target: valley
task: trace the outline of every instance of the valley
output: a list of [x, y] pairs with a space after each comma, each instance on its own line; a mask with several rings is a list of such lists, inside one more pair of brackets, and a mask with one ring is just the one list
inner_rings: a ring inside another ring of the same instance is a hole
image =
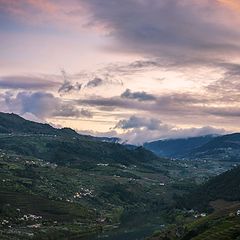
[[[199, 183], [204, 190], [206, 181], [238, 165], [237, 156], [228, 161], [222, 158], [217, 160], [207, 155], [200, 157], [173, 157], [169, 158], [157, 156], [142, 147], [131, 147], [89, 136], [80, 135], [70, 129], [55, 129], [48, 125], [30, 122], [12, 114], [0, 114], [0, 124], [2, 131], [0, 135], [0, 201], [1, 205], [0, 214], [0, 235], [2, 239], [16, 240], [21, 239], [83, 239], [94, 240], [98, 239], [113, 240], [130, 240], [143, 239], [162, 229], [167, 229], [174, 224], [185, 224], [196, 215], [203, 213], [208, 207], [208, 202], [222, 197], [203, 200], [205, 195], [201, 193], [201, 206], [197, 205], [198, 201]], [[191, 213], [187, 212], [189, 207], [196, 209]], [[236, 197], [230, 200], [239, 200]], [[214, 192], [213, 188], [210, 192]]]

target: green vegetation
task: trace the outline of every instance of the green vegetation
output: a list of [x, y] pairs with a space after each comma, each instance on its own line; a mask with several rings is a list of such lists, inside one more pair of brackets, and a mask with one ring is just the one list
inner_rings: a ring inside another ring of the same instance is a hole
[[[17, 115], [0, 113], [0, 239], [7, 240], [29, 239], [37, 240], [94, 239], [97, 235], [113, 233], [108, 239], [125, 239], [125, 234], [129, 233], [132, 238], [145, 236], [152, 231], [163, 228], [165, 230], [156, 232], [151, 239], [179, 240], [226, 239], [234, 240], [239, 234], [239, 217], [235, 214], [240, 206], [236, 203], [227, 205], [211, 202], [218, 199], [224, 199], [228, 201], [240, 201], [239, 188], [239, 167], [205, 182], [210, 177], [230, 168], [229, 164], [220, 164], [205, 158], [194, 161], [186, 159], [177, 160], [160, 158], [144, 148], [118, 144], [115, 140], [81, 135], [70, 129], [56, 129], [48, 125], [27, 121]], [[199, 139], [193, 144], [206, 140]], [[195, 183], [203, 183], [200, 187]], [[204, 212], [212, 213], [206, 216]]]
[[103, 142], [97, 138], [79, 135], [70, 129], [55, 129], [48, 125], [35, 123], [27, 121], [14, 114], [0, 114], [0, 124], [2, 131], [0, 135], [0, 198], [1, 207], [0, 212], [0, 233], [2, 239], [77, 239], [109, 229], [113, 229], [131, 214], [149, 214], [166, 209], [172, 198], [177, 182], [171, 173], [170, 169], [176, 170], [174, 166], [178, 169], [177, 165], [165, 159], [160, 159], [150, 152], [141, 147], [130, 147], [115, 143]]
[[[182, 210], [173, 211], [170, 222], [175, 223], [175, 225], [169, 227], [163, 231], [157, 232], [149, 239], [152, 240], [235, 240], [233, 239], [239, 240], [240, 232], [240, 184], [240, 166], [233, 169], [211, 179], [200, 186], [196, 187], [189, 193], [180, 197], [175, 195], [175, 199], [177, 203], [176, 207]], [[208, 215], [203, 212], [208, 212]]]
[[210, 211], [211, 209], [210, 202], [219, 199], [223, 199], [227, 201], [240, 201], [240, 167], [237, 167], [224, 173], [211, 179], [207, 182], [191, 191], [190, 193], [177, 199], [178, 203], [177, 206], [181, 208], [193, 208], [201, 210]]
[[227, 206], [221, 206], [221, 209], [217, 209], [214, 213], [207, 216], [202, 217], [200, 216], [195, 220], [189, 216], [183, 220], [186, 222], [179, 225], [171, 226], [164, 230], [156, 233], [151, 236], [148, 240], [239, 240], [240, 232], [240, 216], [238, 215], [238, 211], [240, 208], [240, 203], [228, 203]]

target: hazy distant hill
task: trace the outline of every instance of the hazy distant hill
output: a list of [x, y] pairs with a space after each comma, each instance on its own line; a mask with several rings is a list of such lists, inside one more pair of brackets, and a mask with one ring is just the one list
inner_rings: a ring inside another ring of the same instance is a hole
[[215, 138], [203, 145], [193, 150], [190, 155], [192, 157], [199, 158], [197, 157], [204, 158], [215, 158], [216, 160], [225, 161], [240, 161], [240, 133], [234, 133], [232, 134], [225, 135], [223, 136], [219, 136]]
[[206, 136], [195, 137], [189, 138], [175, 139], [161, 140], [145, 143], [144, 146], [147, 149], [153, 152], [159, 156], [168, 157], [183, 157], [187, 155], [193, 151], [195, 149], [207, 143], [215, 138], [216, 137], [212, 135], [208, 135]]
[[234, 133], [232, 134], [225, 135], [223, 136], [219, 136], [215, 138], [203, 145], [193, 150], [192, 151], [193, 154], [195, 154], [203, 152], [207, 153], [216, 152], [216, 150], [233, 149], [240, 149], [240, 133]]

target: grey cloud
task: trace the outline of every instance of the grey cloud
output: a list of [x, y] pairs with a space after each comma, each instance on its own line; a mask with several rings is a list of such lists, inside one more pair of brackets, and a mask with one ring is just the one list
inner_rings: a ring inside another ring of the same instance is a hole
[[[113, 76], [108, 73], [106, 73], [107, 69], [104, 69], [102, 73], [80, 73], [69, 75], [67, 76], [65, 71], [63, 71], [63, 74], [64, 80], [59, 89], [58, 88], [58, 93], [63, 94], [65, 94], [73, 92], [78, 92], [84, 89], [89, 89], [99, 87], [103, 85], [118, 84], [116, 85], [122, 84], [122, 82], [113, 78], [115, 77]], [[102, 75], [102, 77], [96, 76], [94, 75]], [[79, 79], [81, 83], [75, 81]]]
[[154, 95], [150, 94], [147, 93], [143, 91], [141, 92], [133, 92], [129, 89], [126, 89], [121, 95], [122, 98], [135, 99], [141, 101], [151, 101], [156, 100], [156, 97]]
[[129, 75], [133, 75], [137, 73], [151, 70], [159, 68], [164, 68], [169, 67], [174, 64], [171, 62], [167, 62], [162, 59], [153, 58], [155, 59], [150, 59], [138, 60], [128, 63], [112, 63], [105, 67], [105, 70], [113, 74], [122, 76]]
[[92, 118], [93, 116], [92, 112], [89, 111], [89, 110], [82, 108], [80, 111], [80, 116], [88, 118]]
[[13, 94], [7, 93], [1, 98], [4, 99], [4, 104], [10, 112], [14, 112], [18, 113], [22, 115], [27, 114], [32, 114], [38, 118], [43, 119], [53, 117], [91, 117], [91, 113], [85, 109], [80, 109], [73, 105], [72, 102], [66, 102], [50, 93], [40, 92], [35, 92], [33, 93], [24, 91], [19, 93], [15, 97]]
[[227, 77], [238, 76], [239, 78], [240, 74], [240, 64], [232, 63], [222, 62], [224, 63], [219, 63], [218, 65], [226, 70], [225, 75]]
[[211, 108], [207, 108], [205, 111], [210, 114], [218, 116], [227, 117], [240, 117], [240, 108], [238, 107], [213, 107]]
[[58, 93], [62, 94], [66, 94], [71, 92], [74, 91], [80, 91], [82, 87], [82, 84], [77, 83], [79, 82], [73, 83], [72, 82], [64, 69], [61, 70], [61, 71], [63, 79], [63, 82], [61, 86], [59, 87], [58, 92]]
[[80, 91], [82, 87], [82, 84], [77, 83], [73, 84], [69, 81], [64, 81], [64, 82], [60, 87], [58, 90], [59, 93], [69, 93], [73, 91]]
[[50, 81], [43, 77], [31, 76], [20, 76], [15, 75], [17, 76], [6, 76], [0, 77], [0, 88], [5, 89], [25, 89], [33, 90], [48, 89], [57, 87], [59, 84], [58, 82]]
[[228, 101], [231, 102], [232, 100], [237, 101], [239, 100], [240, 82], [239, 80], [240, 76], [240, 64], [223, 62], [221, 62], [216, 64], [216, 68], [217, 67], [224, 72], [222, 77], [207, 86], [206, 87], [207, 91], [209, 91], [212, 93], [217, 93], [223, 96], [226, 100], [228, 97]]
[[89, 81], [86, 85], [85, 87], [90, 88], [98, 87], [99, 86], [103, 84], [104, 83], [103, 79], [97, 77], [95, 78], [94, 79]]
[[164, 94], [157, 96], [153, 96], [156, 98], [152, 101], [146, 101], [144, 102], [136, 101], [132, 98], [115, 97], [109, 98], [97, 97], [93, 97], [90, 99], [81, 99], [77, 101], [80, 104], [92, 106], [102, 107], [119, 108], [132, 109], [150, 111], [164, 111], [162, 110], [171, 112], [172, 111], [181, 112], [185, 106], [189, 107], [195, 104], [206, 104], [209, 100], [201, 95], [196, 95], [188, 93], [181, 93], [183, 94], [175, 93], [170, 94]]
[[118, 97], [109, 98], [97, 97], [93, 97], [90, 99], [80, 99], [75, 102], [79, 105], [81, 105], [92, 106], [111, 111], [117, 108], [134, 109], [139, 109], [139, 103], [131, 101], [127, 99], [122, 99]]
[[207, 1], [185, 1], [171, 0], [167, 1], [161, 0], [150, 0], [146, 1], [132, 0], [113, 0], [109, 1], [93, 0], [82, 0], [90, 9], [92, 15], [89, 21], [91, 25], [100, 24], [111, 30], [110, 38], [112, 36], [119, 45], [119, 49], [124, 49], [131, 52], [139, 52], [147, 55], [162, 56], [164, 55], [172, 59], [177, 57], [180, 59], [187, 56], [193, 56], [196, 51], [201, 58], [211, 57], [214, 54], [220, 56], [224, 53], [234, 53], [234, 51], [239, 50], [239, 44], [234, 40], [239, 39], [239, 31], [230, 24], [221, 24], [222, 16], [223, 11], [228, 16], [229, 12], [216, 1], [209, 2]]
[[129, 119], [125, 120], [121, 120], [116, 124], [115, 128], [129, 129], [140, 128], [145, 128], [149, 130], [156, 130], [163, 127], [162, 124], [162, 122], [156, 119], [152, 118], [139, 117], [135, 116], [131, 116]]
[[[144, 112], [152, 116], [156, 115], [168, 117], [177, 119], [183, 123], [187, 120], [197, 122], [205, 121], [212, 116], [224, 117], [239, 116], [239, 109], [235, 106], [238, 102], [240, 105], [240, 100], [239, 96], [235, 96], [234, 100], [234, 106], [229, 107], [230, 100], [231, 96], [227, 96], [219, 94], [215, 95], [212, 95], [207, 92], [197, 94], [191, 93], [177, 93], [165, 94], [154, 96], [156, 98], [152, 101], [136, 101], [132, 98], [114, 97], [111, 98], [93, 97], [90, 99], [82, 99], [76, 101], [77, 104], [82, 106], [82, 105], [94, 107], [99, 109], [103, 111], [112, 111], [115, 109], [122, 109], [134, 112]], [[229, 106], [225, 108], [224, 105]]]

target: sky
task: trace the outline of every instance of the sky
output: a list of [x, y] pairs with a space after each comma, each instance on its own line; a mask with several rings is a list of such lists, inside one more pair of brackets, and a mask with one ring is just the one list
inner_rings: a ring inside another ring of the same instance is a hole
[[234, 0], [33, 0], [0, 0], [0, 111], [16, 113], [29, 120], [49, 123], [56, 127], [71, 127], [80, 133], [101, 136], [118, 137], [130, 143], [137, 144], [158, 139], [189, 137], [211, 134], [222, 134], [239, 131], [240, 107], [240, 0]]

